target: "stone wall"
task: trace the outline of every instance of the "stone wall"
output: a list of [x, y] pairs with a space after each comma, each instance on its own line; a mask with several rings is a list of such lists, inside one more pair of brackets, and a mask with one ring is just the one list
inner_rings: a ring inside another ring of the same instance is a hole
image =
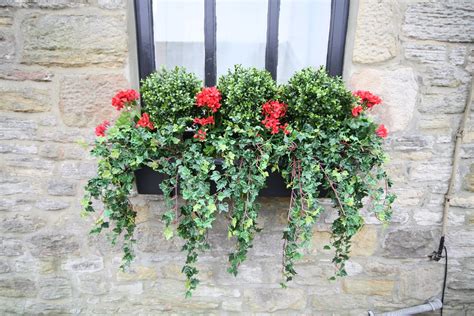
[[[285, 221], [286, 199], [262, 199], [263, 208], [260, 221], [263, 228], [247, 261], [235, 279], [226, 272], [227, 253], [233, 244], [227, 240], [225, 220], [220, 219], [210, 236], [212, 247], [200, 260], [201, 284], [192, 299], [183, 299], [183, 280], [180, 270], [184, 257], [180, 252], [180, 240], [163, 240], [159, 218], [164, 209], [159, 196], [135, 196], [133, 200], [138, 213], [137, 258], [130, 273], [119, 273], [120, 249], [110, 247], [105, 237], [89, 237], [87, 233], [92, 219], [80, 219], [80, 198], [85, 180], [94, 174], [94, 162], [76, 141], [93, 139], [93, 127], [100, 121], [113, 115], [110, 98], [115, 90], [128, 87], [135, 81], [136, 62], [132, 61], [133, 31], [129, 28], [131, 15], [124, 0], [0, 0], [0, 204], [0, 314], [158, 314], [162, 313], [247, 314], [365, 315], [367, 310], [385, 311], [420, 303], [441, 292], [443, 263], [429, 261], [426, 256], [436, 248], [440, 232], [443, 199], [450, 175], [455, 135], [469, 90], [474, 58], [474, 4], [470, 1], [446, 1], [370, 0], [352, 1], [344, 76], [351, 88], [371, 89], [386, 101], [375, 112], [391, 131], [386, 145], [392, 158], [389, 166], [398, 196], [392, 225], [384, 228], [368, 213], [367, 223], [354, 242], [348, 277], [331, 283], [327, 279], [335, 271], [330, 263], [331, 252], [323, 249], [329, 238], [328, 229], [333, 217], [330, 206], [315, 231], [314, 246], [297, 266], [299, 274], [287, 290], [280, 289], [281, 236]], [[473, 315], [474, 311], [474, 120], [472, 111], [462, 147], [460, 166], [449, 218], [447, 245], [450, 256], [446, 315]]]

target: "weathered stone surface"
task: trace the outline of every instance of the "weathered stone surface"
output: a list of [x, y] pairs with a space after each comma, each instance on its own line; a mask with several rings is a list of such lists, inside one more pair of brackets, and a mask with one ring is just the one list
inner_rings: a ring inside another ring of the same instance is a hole
[[404, 53], [406, 59], [421, 63], [425, 63], [427, 64], [443, 62], [446, 60], [447, 52], [447, 47], [444, 45], [419, 44], [416, 43], [409, 43], [404, 46], [405, 55]]
[[0, 261], [0, 274], [7, 273], [11, 271], [11, 269], [9, 265], [7, 265], [9, 264], [3, 261]]
[[417, 135], [411, 134], [413, 135], [397, 137], [390, 140], [389, 139], [389, 143], [393, 150], [397, 151], [408, 152], [424, 150], [428, 149], [432, 149], [434, 141], [433, 137]]
[[444, 113], [448, 114], [455, 113], [463, 113], [467, 96], [467, 86], [463, 86], [455, 89], [446, 90], [446, 89], [441, 90], [432, 88], [428, 89], [426, 93], [422, 95], [421, 101], [418, 107], [418, 110], [423, 113]]
[[36, 154], [38, 151], [36, 146], [34, 145], [21, 145], [2, 143], [4, 144], [0, 144], [0, 153], [24, 154]]
[[62, 177], [66, 178], [81, 179], [88, 179], [96, 175], [97, 170], [95, 164], [91, 162], [79, 162], [65, 162], [59, 165], [59, 173]]
[[14, 20], [13, 17], [13, 13], [9, 10], [2, 10], [0, 13], [0, 26], [10, 26], [12, 25]]
[[88, 273], [86, 274], [81, 274], [78, 276], [79, 286], [78, 288], [80, 292], [88, 294], [97, 295], [102, 295], [108, 292], [110, 288], [110, 283], [105, 280], [102, 274], [92, 273]]
[[121, 9], [125, 7], [126, 1], [124, 0], [98, 0], [98, 6], [105, 9]]
[[11, 181], [9, 182], [4, 182], [0, 183], [0, 190], [2, 193], [2, 195], [8, 195], [19, 194], [24, 193], [22, 194], [32, 193], [33, 191], [31, 184], [27, 182], [17, 182]]
[[412, 69], [408, 68], [398, 67], [397, 69], [391, 70], [386, 70], [366, 69], [354, 74], [351, 79], [351, 86], [355, 89], [369, 90], [378, 95], [382, 98], [383, 103], [375, 107], [372, 112], [377, 117], [379, 121], [383, 122], [390, 132], [404, 131], [412, 119], [415, 108], [418, 91], [418, 86]]
[[[9, 68], [5, 69], [0, 69], [0, 79], [19, 81], [23, 81], [28, 80], [42, 82], [47, 82], [51, 81], [54, 75], [50, 72], [45, 70], [46, 71], [36, 71], [24, 70], [16, 68]], [[1, 16], [0, 19], [1, 22]]]
[[37, 127], [37, 123], [32, 120], [9, 117], [2, 115], [0, 118], [0, 139], [7, 140], [13, 139], [18, 140], [24, 140], [31, 139], [36, 133]]
[[48, 91], [44, 90], [34, 89], [11, 89], [1, 88], [0, 91], [3, 97], [0, 100], [0, 111], [26, 112], [24, 113], [44, 112], [49, 111], [51, 107], [50, 101], [50, 97]]
[[449, 60], [452, 64], [457, 65], [459, 66], [464, 64], [466, 59], [467, 54], [467, 50], [466, 47], [462, 46], [460, 47], [458, 47], [452, 48], [449, 54]]
[[87, 4], [87, 0], [4, 0], [0, 3], [0, 7], [9, 7], [7, 6], [22, 8], [37, 8], [54, 9], [71, 8], [83, 6]]
[[35, 206], [39, 209], [47, 211], [56, 211], [65, 209], [69, 207], [71, 205], [67, 202], [58, 200], [48, 199], [42, 199], [36, 203]]
[[76, 184], [73, 182], [65, 180], [59, 179], [53, 179], [55, 180], [51, 180], [48, 184], [47, 190], [48, 194], [55, 196], [74, 196], [76, 193]]
[[56, 233], [44, 233], [37, 235], [33, 236], [30, 240], [32, 247], [30, 247], [30, 250], [33, 255], [39, 257], [60, 256], [72, 253], [76, 251], [79, 247], [79, 243], [75, 240], [73, 235], [64, 234]]
[[353, 238], [352, 242], [351, 253], [352, 256], [368, 256], [372, 255], [375, 251], [377, 247], [377, 231], [373, 226], [365, 225]]
[[424, 77], [428, 85], [435, 87], [449, 87], [453, 88], [461, 86], [469, 83], [471, 77], [470, 74], [461, 68], [447, 64], [436, 64], [436, 65], [429, 67]]
[[124, 64], [127, 47], [126, 24], [124, 16], [113, 16], [93, 14], [72, 15], [32, 14], [24, 19], [21, 25], [24, 42], [22, 62], [28, 64], [37, 64], [53, 66], [85, 66], [89, 65], [112, 66], [120, 66]]
[[352, 294], [358, 294], [380, 296], [390, 296], [393, 291], [395, 283], [393, 280], [365, 280], [348, 278], [343, 280], [343, 289], [345, 293]]
[[257, 311], [273, 312], [283, 310], [302, 310], [306, 304], [304, 293], [301, 289], [292, 288], [284, 289], [277, 288], [273, 289], [265, 289], [244, 289], [244, 295], [245, 305], [252, 309], [253, 311]]
[[438, 231], [434, 230], [411, 229], [403, 228], [405, 229], [393, 230], [387, 234], [382, 247], [384, 248], [387, 256], [395, 258], [424, 258], [431, 253], [436, 246], [436, 243], [439, 237]]
[[394, 22], [399, 13], [395, 1], [391, 0], [385, 1], [367, 0], [360, 2], [359, 9], [359, 13], [357, 19], [357, 26], [354, 45], [353, 61], [357, 63], [372, 63], [384, 61], [392, 58], [397, 55], [398, 51], [398, 32]]
[[36, 217], [32, 217], [28, 215], [15, 214], [14, 216], [5, 217], [0, 220], [0, 233], [30, 233], [36, 231], [41, 228], [44, 227], [45, 223], [42, 219]]
[[429, 298], [440, 294], [441, 290], [438, 284], [442, 284], [444, 268], [442, 264], [432, 261], [431, 262], [416, 264], [418, 265], [405, 266], [400, 275], [400, 293], [402, 293], [403, 299], [411, 299], [426, 300], [427, 296]]
[[20, 297], [36, 297], [36, 289], [35, 284], [32, 280], [25, 278], [16, 277], [14, 278], [6, 279], [4, 278], [0, 279], [0, 296], [15, 298]]
[[409, 178], [413, 181], [421, 181], [425, 182], [434, 181], [439, 181], [447, 183], [449, 179], [451, 172], [451, 161], [438, 160], [436, 163], [432, 162], [421, 162], [413, 165], [409, 173]]
[[83, 272], [94, 272], [102, 270], [104, 266], [102, 257], [95, 256], [93, 257], [85, 257], [73, 259], [68, 259], [61, 268], [66, 271]]
[[442, 3], [430, 2], [425, 2], [409, 4], [405, 14], [405, 18], [403, 26], [403, 30], [408, 36], [420, 39], [445, 41], [452, 42], [470, 42], [474, 41], [474, 4], [470, 1], [455, 1]]
[[76, 126], [80, 127], [87, 126], [94, 126], [106, 119], [110, 121], [119, 114], [111, 105], [111, 99], [117, 90], [126, 88], [128, 85], [123, 76], [119, 75], [92, 75], [90, 76], [67, 76], [63, 78], [61, 86], [60, 109], [64, 123], [69, 126]]
[[135, 266], [131, 268], [131, 271], [124, 272], [120, 271], [117, 272], [117, 280], [120, 281], [147, 280], [152, 280], [157, 279], [157, 273], [156, 269], [152, 267], [140, 266]]
[[53, 277], [51, 278], [46, 278], [39, 280], [38, 284], [39, 292], [39, 297], [46, 300], [51, 300], [65, 298], [72, 296], [72, 288], [70, 282], [67, 278], [59, 277]]
[[14, 35], [12, 31], [3, 29], [0, 29], [0, 62], [5, 63], [12, 63], [14, 60], [16, 55], [16, 51]]
[[0, 237], [0, 256], [18, 256], [23, 254], [24, 253], [23, 244], [20, 240], [16, 239], [6, 238]]
[[469, 259], [461, 261], [461, 269], [453, 274], [448, 282], [448, 288], [456, 290], [466, 291], [470, 291], [474, 290], [474, 260], [467, 258]]

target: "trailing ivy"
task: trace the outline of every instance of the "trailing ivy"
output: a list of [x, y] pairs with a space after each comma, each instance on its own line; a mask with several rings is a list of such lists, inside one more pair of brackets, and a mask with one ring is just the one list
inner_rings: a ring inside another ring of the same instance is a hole
[[85, 214], [95, 213], [94, 199], [102, 201], [103, 209], [97, 217], [92, 232], [99, 233], [105, 229], [110, 230], [112, 243], [123, 242], [124, 257], [121, 267], [126, 268], [134, 257], [133, 248], [136, 213], [129, 200], [134, 185], [134, 172], [145, 165], [166, 176], [160, 184], [167, 208], [161, 217], [165, 225], [163, 232], [166, 240], [177, 236], [184, 240], [183, 251], [187, 255], [182, 271], [186, 278], [186, 296], [190, 296], [199, 283], [197, 263], [200, 254], [209, 248], [208, 233], [219, 213], [224, 213], [229, 219], [228, 236], [235, 241], [235, 248], [229, 255], [229, 273], [237, 275], [240, 264], [245, 261], [259, 227], [259, 193], [265, 186], [269, 172], [281, 172], [291, 192], [287, 217], [288, 224], [283, 233], [282, 287], [296, 275], [295, 262], [303, 256], [305, 247], [309, 247], [314, 226], [323, 210], [317, 199], [323, 196], [331, 197], [338, 214], [331, 227], [331, 246], [334, 250], [333, 261], [337, 268], [336, 276], [346, 276], [345, 263], [349, 258], [352, 238], [364, 224], [360, 211], [368, 198], [376, 218], [388, 223], [391, 213], [390, 208], [395, 196], [388, 192], [391, 184], [383, 168], [386, 158], [383, 148], [383, 139], [387, 134], [386, 128], [375, 124], [367, 113], [382, 100], [368, 91], [349, 92], [340, 78], [332, 78], [322, 69], [307, 68], [296, 73], [287, 84], [278, 87], [267, 71], [237, 66], [219, 79], [217, 87], [200, 88], [200, 80], [180, 67], [169, 71], [162, 69], [142, 81], [141, 97], [144, 102], [142, 113], [137, 112], [138, 94], [132, 90], [121, 91], [113, 99], [112, 105], [123, 112], [112, 127], [107, 120], [96, 128], [97, 137], [91, 153], [98, 158], [97, 176], [88, 181], [83, 202]]

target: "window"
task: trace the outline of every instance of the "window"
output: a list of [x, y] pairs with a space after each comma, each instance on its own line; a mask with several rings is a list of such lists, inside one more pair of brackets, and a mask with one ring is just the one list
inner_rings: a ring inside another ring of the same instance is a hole
[[145, 1], [135, 0], [135, 8], [139, 65], [139, 74], [142, 79], [162, 65], [167, 67], [182, 66], [195, 73], [209, 86], [215, 85], [217, 77], [225, 72], [235, 64], [267, 69], [278, 82], [286, 82], [295, 71], [305, 67], [325, 65], [330, 75], [342, 75], [342, 70], [349, 4], [349, 0], [161, 0]]

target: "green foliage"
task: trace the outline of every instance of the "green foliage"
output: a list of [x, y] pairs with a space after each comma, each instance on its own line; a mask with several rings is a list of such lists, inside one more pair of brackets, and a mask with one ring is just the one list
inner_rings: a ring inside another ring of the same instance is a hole
[[233, 70], [229, 70], [228, 73], [220, 77], [218, 81], [218, 88], [222, 95], [224, 107], [220, 111], [223, 118], [223, 123], [240, 125], [248, 123], [254, 126], [259, 125], [262, 119], [261, 114], [261, 106], [267, 101], [276, 98], [277, 92], [277, 87], [275, 82], [271, 77], [270, 73], [264, 70], [260, 70], [255, 68], [245, 68], [237, 64]]
[[[209, 248], [208, 233], [219, 213], [224, 213], [229, 220], [228, 237], [235, 241], [235, 248], [229, 256], [229, 272], [236, 276], [240, 264], [245, 261], [259, 227], [259, 192], [264, 188], [270, 170], [280, 170], [292, 192], [287, 215], [288, 224], [283, 233], [283, 257], [282, 262], [283, 286], [296, 275], [295, 262], [301, 258], [310, 243], [314, 226], [323, 210], [317, 199], [327, 191], [339, 214], [331, 227], [332, 236], [331, 245], [335, 253], [333, 261], [337, 268], [336, 276], [346, 276], [345, 263], [349, 258], [352, 238], [364, 225], [360, 210], [368, 197], [375, 216], [383, 222], [389, 222], [391, 213], [390, 207], [395, 197], [387, 191], [391, 184], [382, 167], [385, 160], [382, 139], [375, 134], [377, 126], [364, 112], [355, 118], [351, 114], [351, 109], [357, 101], [338, 79], [330, 77], [323, 70], [305, 69], [295, 74], [288, 84], [281, 87], [282, 95], [281, 99], [288, 103], [289, 133], [272, 134], [262, 124], [261, 106], [266, 102], [277, 97], [276, 85], [267, 72], [236, 66], [234, 70], [219, 79], [219, 88], [222, 94], [222, 104], [215, 124], [206, 125], [206, 140], [182, 138], [182, 134], [197, 112], [193, 95], [200, 90], [196, 78], [178, 68], [170, 72], [163, 70], [150, 76], [143, 82], [142, 95], [147, 105], [144, 110], [154, 115], [156, 130], [136, 127], [139, 112], [124, 112], [106, 134], [96, 140], [91, 153], [98, 158], [98, 174], [88, 182], [83, 203], [86, 215], [95, 212], [93, 199], [101, 200], [104, 209], [97, 218], [92, 233], [100, 233], [104, 228], [111, 231], [112, 242], [123, 242], [123, 269], [133, 260], [134, 231], [136, 214], [128, 198], [133, 188], [134, 171], [146, 165], [165, 175], [165, 179], [160, 185], [168, 210], [161, 216], [165, 226], [163, 233], [166, 240], [178, 236], [184, 240], [183, 250], [187, 255], [182, 271], [186, 278], [186, 296], [190, 296], [199, 283], [197, 263], [200, 254]], [[212, 183], [217, 189], [211, 192]]]
[[351, 116], [351, 109], [355, 99], [350, 92], [345, 87], [343, 82], [340, 78], [329, 76], [322, 66], [319, 70], [312, 68], [307, 68], [297, 72], [291, 77], [287, 85], [282, 86], [282, 95], [281, 99], [288, 104], [288, 114], [289, 120], [295, 128], [299, 129], [303, 128], [305, 124], [318, 128], [332, 128], [337, 129], [342, 121]]
[[197, 112], [195, 106], [195, 94], [200, 91], [201, 82], [194, 74], [186, 72], [185, 68], [177, 67], [172, 70], [167, 70], [163, 68], [152, 74], [142, 81], [140, 94], [144, 103], [143, 111], [149, 113], [151, 119], [159, 129], [167, 124], [188, 125]]

